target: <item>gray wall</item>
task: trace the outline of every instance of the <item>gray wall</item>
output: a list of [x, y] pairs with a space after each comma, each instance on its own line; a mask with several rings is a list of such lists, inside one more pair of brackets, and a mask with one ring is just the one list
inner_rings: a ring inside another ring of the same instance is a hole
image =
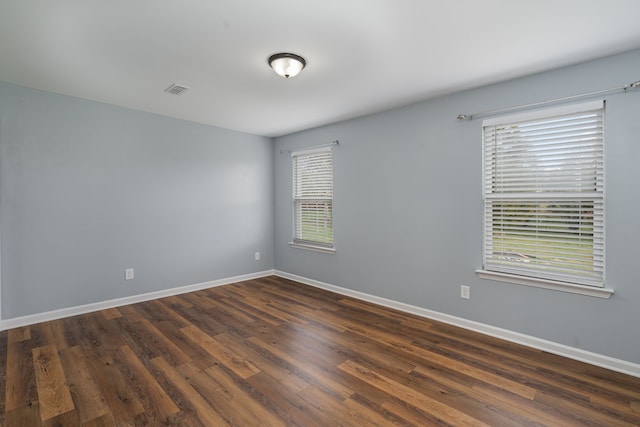
[[[2, 318], [10, 318], [266, 270], [273, 268], [273, 192], [272, 139], [265, 138], [0, 83], [0, 193], [2, 300]], [[135, 280], [124, 281], [124, 269], [135, 267]], [[262, 251], [262, 261], [254, 261], [254, 251]]]
[[[457, 114], [498, 109], [623, 85], [640, 79], [640, 50], [605, 59], [443, 97], [408, 107], [277, 138], [275, 148], [275, 268], [286, 272], [522, 333], [640, 364], [640, 281], [636, 270], [640, 251], [640, 202], [637, 187], [640, 182], [640, 89], [626, 94], [606, 95], [606, 284], [616, 291], [610, 300], [478, 279], [474, 271], [481, 267], [482, 234], [481, 159], [481, 120], [458, 122]], [[286, 244], [291, 238], [291, 181], [290, 156], [278, 152], [329, 142], [336, 139], [341, 141], [334, 154], [335, 194], [334, 217], [336, 254], [330, 255], [291, 248]], [[471, 300], [459, 299], [462, 284], [471, 285]]]

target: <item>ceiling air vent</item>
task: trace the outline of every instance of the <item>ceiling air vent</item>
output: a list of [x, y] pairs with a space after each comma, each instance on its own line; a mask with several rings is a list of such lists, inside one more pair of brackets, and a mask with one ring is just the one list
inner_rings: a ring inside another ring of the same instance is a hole
[[175, 95], [179, 95], [183, 93], [189, 89], [189, 87], [177, 84], [171, 84], [166, 90], [165, 88], [165, 92]]

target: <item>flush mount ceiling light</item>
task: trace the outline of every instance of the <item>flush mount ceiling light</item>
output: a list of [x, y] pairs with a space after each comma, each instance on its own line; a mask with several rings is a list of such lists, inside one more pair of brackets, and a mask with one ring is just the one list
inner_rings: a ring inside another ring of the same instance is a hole
[[278, 53], [269, 57], [268, 62], [277, 74], [286, 78], [293, 77], [300, 73], [300, 71], [306, 66], [306, 60], [298, 55], [290, 53]]

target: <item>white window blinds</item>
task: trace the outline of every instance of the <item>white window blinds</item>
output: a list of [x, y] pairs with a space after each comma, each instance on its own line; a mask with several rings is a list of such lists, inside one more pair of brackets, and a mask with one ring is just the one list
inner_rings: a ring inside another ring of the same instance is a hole
[[484, 248], [483, 259], [484, 270], [600, 287], [604, 285], [604, 103], [602, 101], [544, 111], [540, 113], [488, 120], [483, 123]]
[[293, 202], [294, 218], [293, 243], [333, 248], [333, 160], [331, 147], [308, 151], [292, 152], [293, 174]]

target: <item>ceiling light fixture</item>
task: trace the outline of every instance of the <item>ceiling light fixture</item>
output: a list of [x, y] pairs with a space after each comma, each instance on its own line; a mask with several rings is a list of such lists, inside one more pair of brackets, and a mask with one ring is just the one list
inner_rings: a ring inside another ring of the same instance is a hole
[[290, 53], [279, 53], [269, 56], [268, 63], [273, 70], [279, 75], [286, 78], [293, 77], [300, 73], [300, 71], [306, 66], [306, 60], [298, 55]]

